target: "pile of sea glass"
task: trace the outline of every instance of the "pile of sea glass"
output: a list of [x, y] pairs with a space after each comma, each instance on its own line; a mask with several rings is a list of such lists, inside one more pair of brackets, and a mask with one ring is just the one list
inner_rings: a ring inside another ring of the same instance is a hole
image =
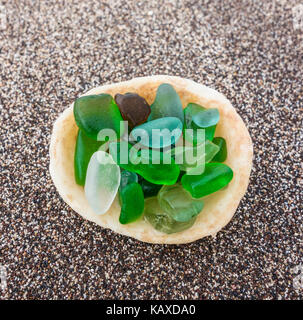
[[[74, 104], [74, 118], [79, 129], [77, 137], [74, 161], [75, 177], [76, 183], [84, 187], [86, 199], [97, 215], [107, 213], [118, 192], [121, 208], [119, 220], [121, 224], [128, 224], [140, 219], [145, 219], [156, 229], [168, 234], [178, 232], [191, 227], [202, 210], [204, 205], [202, 198], [227, 186], [233, 177], [233, 170], [223, 163], [227, 157], [226, 140], [221, 137], [214, 137], [217, 124], [220, 118], [218, 109], [205, 108], [195, 103], [189, 103], [184, 110], [179, 96], [171, 84], [162, 83], [158, 88], [154, 102], [150, 106], [144, 98], [135, 93], [116, 94], [114, 98], [108, 94], [91, 95], [78, 98]], [[197, 155], [200, 148], [204, 151], [199, 153], [203, 158], [203, 165], [195, 158], [195, 162], [186, 161], [186, 155], [190, 152]]]

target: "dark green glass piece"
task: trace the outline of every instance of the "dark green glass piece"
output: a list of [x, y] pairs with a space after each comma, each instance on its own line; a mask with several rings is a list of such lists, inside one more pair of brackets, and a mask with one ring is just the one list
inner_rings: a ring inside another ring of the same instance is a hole
[[87, 169], [90, 159], [94, 152], [96, 152], [99, 148], [104, 142], [94, 140], [85, 135], [82, 130], [79, 130], [78, 132], [74, 157], [74, 165], [75, 179], [77, 184], [84, 186], [85, 182]]
[[134, 172], [129, 171], [127, 170], [123, 170], [121, 173], [120, 186], [120, 190], [121, 190], [126, 186], [131, 183], [136, 182], [138, 182], [138, 175]]
[[154, 184], [144, 179], [140, 179], [142, 180], [138, 183], [141, 185], [144, 195], [145, 198], [152, 197], [157, 195], [159, 190], [161, 189], [162, 185], [156, 184]]
[[223, 162], [226, 160], [227, 156], [227, 149], [226, 140], [222, 137], [216, 137], [213, 139], [213, 143], [220, 147], [220, 149], [219, 151], [212, 160], [214, 162]]
[[231, 181], [233, 177], [233, 173], [232, 169], [228, 166], [224, 164], [220, 163], [206, 163], [204, 172], [200, 175], [194, 175], [186, 174], [182, 177], [181, 182], [185, 190], [189, 191], [193, 198], [200, 198], [215, 192], [221, 189], [227, 185]]
[[122, 117], [120, 113], [119, 109], [111, 95], [107, 94], [101, 94], [99, 95], [94, 95], [84, 96], [77, 99], [74, 104], [74, 115], [76, 123], [81, 130], [89, 137], [95, 140], [97, 140], [100, 130], [105, 129], [110, 129], [114, 130], [118, 138], [124, 133], [120, 131], [120, 121], [123, 121]]
[[122, 224], [127, 224], [135, 221], [139, 219], [144, 211], [144, 195], [141, 187], [137, 182], [132, 182], [124, 187], [120, 192], [121, 211], [120, 213], [119, 222]]

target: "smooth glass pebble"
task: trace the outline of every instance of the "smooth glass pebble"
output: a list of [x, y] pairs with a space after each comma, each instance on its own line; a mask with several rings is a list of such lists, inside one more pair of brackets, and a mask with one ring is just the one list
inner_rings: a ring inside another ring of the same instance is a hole
[[98, 95], [94, 95], [84, 96], [77, 99], [74, 104], [74, 115], [76, 123], [81, 130], [89, 137], [97, 141], [100, 130], [105, 129], [111, 129], [116, 133], [118, 138], [123, 135], [124, 127], [120, 133], [120, 121], [124, 121], [120, 113], [119, 109], [111, 95], [107, 94], [102, 94]]
[[137, 182], [133, 182], [128, 184], [120, 190], [120, 196], [121, 210], [119, 220], [121, 224], [127, 224], [135, 221], [140, 218], [144, 210], [144, 195], [141, 186]]
[[175, 184], [177, 180], [180, 173], [180, 170], [178, 166], [175, 162], [173, 158], [168, 155], [158, 151], [154, 150], [141, 150], [138, 154], [142, 161], [139, 165], [139, 170], [136, 172], [139, 174], [145, 179], [154, 184], [158, 184], [163, 185], [163, 184], [170, 185]]
[[91, 206], [95, 213], [100, 215], [106, 213], [114, 200], [118, 190], [120, 183], [120, 169], [114, 161], [111, 155], [103, 151], [96, 151], [92, 156], [89, 163], [87, 170], [85, 185], [84, 189], [86, 198], [90, 206]]
[[223, 162], [226, 160], [227, 156], [227, 148], [226, 141], [224, 138], [220, 137], [215, 137], [212, 142], [218, 146], [219, 146], [220, 150], [219, 151], [212, 160], [212, 161], [217, 162]]
[[131, 138], [139, 142], [143, 145], [150, 148], [164, 148], [173, 144], [176, 143], [182, 134], [182, 130], [183, 124], [178, 118], [174, 117], [166, 117], [150, 121], [143, 124], [134, 128], [131, 133]]
[[217, 124], [220, 118], [219, 112], [218, 109], [212, 108], [208, 108], [210, 109], [201, 110], [201, 112], [195, 114], [192, 119], [193, 121], [198, 127], [203, 128], [207, 128], [213, 126]]
[[[126, 170], [137, 173], [150, 182], [156, 184], [166, 184], [168, 185], [175, 184], [177, 180], [180, 173], [180, 169], [175, 163], [174, 159], [171, 158], [171, 156], [156, 150], [141, 150], [137, 151], [136, 149], [126, 142], [122, 141], [118, 142], [114, 142], [110, 143], [109, 147], [109, 151], [113, 158], [120, 167]], [[121, 161], [121, 154], [125, 159], [127, 161]], [[122, 148], [123, 152], [120, 152]], [[132, 155], [132, 153], [135, 149], [135, 151]]]
[[[212, 141], [214, 137], [216, 128], [216, 126], [217, 125], [206, 128], [201, 128], [197, 126], [193, 121], [189, 129], [191, 129], [194, 131], [185, 131], [184, 136], [185, 139], [194, 145], [196, 145], [202, 143], [202, 142], [207, 140]], [[201, 139], [201, 138], [197, 133], [198, 128], [200, 130], [204, 130], [204, 138]]]
[[197, 200], [192, 198], [189, 192], [184, 189], [180, 184], [169, 186], [163, 186], [158, 194], [158, 199], [160, 207], [172, 218], [176, 221], [181, 222], [187, 222], [200, 213], [204, 205], [202, 200]]
[[145, 198], [152, 197], [157, 195], [162, 186], [163, 185], [155, 184], [154, 184], [142, 178], [139, 182], [140, 186], [141, 185], [144, 195]]
[[196, 146], [179, 146], [171, 150], [171, 154], [175, 159], [176, 162], [179, 166], [181, 171], [186, 171], [188, 170], [204, 164], [210, 162], [217, 153], [219, 151], [219, 147], [215, 144], [207, 140], [206, 142]]
[[136, 182], [137, 184], [138, 180], [138, 175], [134, 172], [129, 171], [125, 170], [124, 169], [121, 173], [120, 186], [120, 190], [121, 190], [126, 186], [131, 183]]
[[184, 117], [181, 100], [178, 94], [175, 90], [170, 84], [164, 83], [158, 87], [155, 100], [151, 106], [151, 113], [148, 119], [149, 121], [165, 117], [175, 117], [179, 118], [183, 125], [184, 122]]
[[122, 116], [124, 120], [128, 121], [129, 126], [131, 129], [147, 121], [147, 119], [151, 112], [151, 108], [144, 98], [135, 93], [128, 93], [124, 94], [115, 94], [115, 101], [118, 106]]
[[[184, 125], [184, 138], [195, 145], [199, 144], [206, 140], [208, 140], [212, 141], [213, 138], [215, 133], [216, 127], [216, 125], [211, 126], [206, 128], [202, 128], [197, 125], [193, 120], [193, 118], [203, 111], [207, 110], [207, 109], [197, 104], [193, 103], [189, 103], [185, 109], [184, 110], [184, 116], [185, 120]], [[203, 140], [198, 137], [200, 136], [196, 134], [197, 129], [204, 129], [205, 131], [205, 137], [203, 137]], [[194, 131], [188, 131], [185, 129], [191, 129]]]
[[96, 152], [99, 148], [104, 142], [97, 141], [90, 138], [84, 134], [82, 130], [79, 129], [76, 142], [76, 145], [74, 157], [74, 165], [75, 179], [77, 184], [84, 186], [85, 182], [86, 175], [87, 169], [90, 159], [94, 152]]
[[[205, 142], [206, 140], [205, 135], [206, 137], [206, 129], [204, 129], [198, 128], [193, 122], [189, 127], [184, 126], [183, 133], [184, 139], [188, 142], [195, 146], [196, 145], [200, 144]], [[198, 133], [198, 129], [200, 130], [199, 135]], [[200, 132], [203, 130], [203, 134]]]
[[144, 216], [147, 221], [157, 230], [167, 234], [171, 234], [185, 230], [189, 228], [195, 223], [196, 217], [194, 217], [190, 220], [186, 222], [179, 222], [171, 218], [169, 214], [164, 211], [160, 206], [157, 197], [153, 197], [145, 199], [144, 212]]
[[181, 182], [185, 190], [189, 191], [193, 198], [200, 198], [215, 192], [219, 190], [228, 185], [228, 183], [232, 180], [233, 176], [233, 172], [231, 168], [224, 164], [220, 163], [206, 163], [204, 172], [200, 175], [194, 175], [186, 174], [182, 177]]
[[205, 110], [205, 108], [195, 103], [188, 103], [188, 104], [184, 110], [184, 125], [189, 128], [192, 122], [193, 117], [200, 112], [202, 111], [200, 110]]

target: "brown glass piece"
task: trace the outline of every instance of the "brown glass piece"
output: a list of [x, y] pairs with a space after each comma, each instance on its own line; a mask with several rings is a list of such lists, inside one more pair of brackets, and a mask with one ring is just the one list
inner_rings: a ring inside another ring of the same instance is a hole
[[124, 120], [128, 121], [129, 126], [131, 129], [145, 122], [151, 112], [151, 108], [144, 98], [135, 93], [128, 93], [124, 94], [115, 94], [115, 101], [118, 106], [122, 116]]

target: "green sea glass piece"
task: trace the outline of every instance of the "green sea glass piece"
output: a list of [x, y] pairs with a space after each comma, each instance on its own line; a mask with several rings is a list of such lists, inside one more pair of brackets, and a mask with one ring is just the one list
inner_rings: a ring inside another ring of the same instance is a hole
[[173, 158], [166, 154], [162, 152], [155, 150], [140, 150], [137, 155], [141, 158], [141, 162], [139, 165], [139, 170], [137, 173], [141, 175], [145, 179], [154, 184], [159, 184], [164, 185], [162, 184], [170, 185], [175, 184], [177, 180], [180, 173], [180, 170], [178, 166], [175, 162]]
[[227, 156], [227, 149], [226, 140], [222, 137], [216, 137], [213, 139], [213, 143], [217, 145], [220, 149], [219, 151], [212, 160], [212, 161], [217, 162], [223, 162], [226, 160]]
[[149, 121], [165, 117], [175, 117], [179, 118], [183, 125], [184, 122], [184, 117], [181, 100], [179, 96], [171, 84], [163, 83], [158, 87], [155, 100], [151, 107], [151, 113], [148, 119]]
[[182, 134], [182, 130], [183, 124], [178, 118], [174, 117], [164, 117], [144, 123], [141, 125], [134, 128], [131, 133], [131, 137], [135, 140], [139, 142], [143, 145], [150, 148], [164, 148], [173, 144], [176, 143]]
[[121, 173], [120, 186], [120, 190], [121, 190], [126, 186], [131, 183], [136, 182], [138, 182], [138, 175], [134, 172], [132, 172], [127, 170], [123, 170]]
[[100, 130], [105, 129], [112, 129], [116, 133], [118, 138], [122, 135], [124, 129], [120, 130], [120, 121], [124, 121], [120, 113], [119, 109], [111, 95], [107, 94], [102, 94], [98, 95], [94, 95], [84, 96], [77, 99], [74, 104], [74, 115], [76, 123], [81, 130], [89, 137], [97, 141]]
[[211, 161], [217, 153], [219, 151], [219, 147], [215, 144], [208, 140], [204, 143], [200, 144], [196, 146], [178, 146], [171, 150], [171, 155], [175, 158], [175, 162], [179, 165], [181, 171], [187, 171], [198, 166]]
[[196, 217], [194, 217], [188, 221], [184, 222], [179, 222], [175, 220], [167, 213], [160, 207], [157, 197], [153, 197], [145, 199], [144, 214], [145, 219], [157, 230], [167, 234], [170, 234], [178, 232], [183, 231], [189, 228], [195, 223]]
[[[114, 142], [110, 143], [109, 147], [109, 151], [113, 158], [119, 166], [128, 171], [135, 172], [140, 175], [145, 179], [152, 183], [161, 185], [165, 184], [170, 185], [175, 184], [177, 180], [180, 173], [180, 169], [173, 159], [169, 155], [156, 150], [150, 150], [146, 149], [131, 153], [136, 149], [126, 142], [121, 141], [119, 142]], [[125, 158], [121, 160], [121, 154]]]
[[181, 222], [187, 222], [200, 213], [204, 205], [202, 200], [197, 200], [192, 198], [189, 192], [184, 189], [181, 184], [175, 184], [177, 185], [167, 186], [167, 185], [162, 187], [158, 194], [158, 199], [160, 207], [172, 218], [176, 221]]
[[140, 218], [144, 210], [144, 195], [141, 186], [136, 182], [132, 182], [124, 186], [120, 191], [120, 196], [121, 210], [119, 220], [120, 224], [127, 224], [135, 221]]
[[210, 109], [205, 109], [195, 114], [192, 119], [193, 121], [198, 127], [203, 128], [207, 128], [213, 126], [217, 124], [220, 118], [219, 112], [218, 109], [212, 108], [208, 108]]
[[194, 175], [186, 174], [182, 177], [181, 182], [185, 190], [189, 191], [193, 198], [200, 198], [215, 192], [223, 188], [228, 185], [228, 183], [232, 180], [233, 176], [233, 172], [231, 168], [224, 164], [220, 163], [206, 163], [204, 172], [200, 175]]
[[[207, 109], [197, 104], [193, 103], [189, 103], [185, 109], [184, 110], [184, 138], [195, 145], [202, 143], [204, 140], [208, 140], [212, 141], [213, 138], [215, 133], [216, 127], [216, 125], [212, 125], [208, 127], [201, 127], [196, 124], [193, 120], [193, 119], [198, 117], [199, 115], [200, 114], [205, 112], [209, 109]], [[197, 129], [204, 129], [205, 131], [205, 136], [203, 140], [201, 140], [197, 134]], [[193, 131], [185, 130], [187, 129], [191, 129]]]
[[77, 184], [84, 186], [85, 182], [86, 175], [87, 169], [90, 159], [94, 152], [96, 152], [99, 148], [104, 142], [94, 140], [85, 135], [83, 131], [79, 130], [78, 132], [74, 157], [74, 165], [75, 179]]
[[152, 197], [157, 195], [162, 186], [163, 185], [155, 184], [154, 184], [142, 178], [140, 182], [139, 180], [139, 184], [141, 185], [144, 195], [145, 198]]

